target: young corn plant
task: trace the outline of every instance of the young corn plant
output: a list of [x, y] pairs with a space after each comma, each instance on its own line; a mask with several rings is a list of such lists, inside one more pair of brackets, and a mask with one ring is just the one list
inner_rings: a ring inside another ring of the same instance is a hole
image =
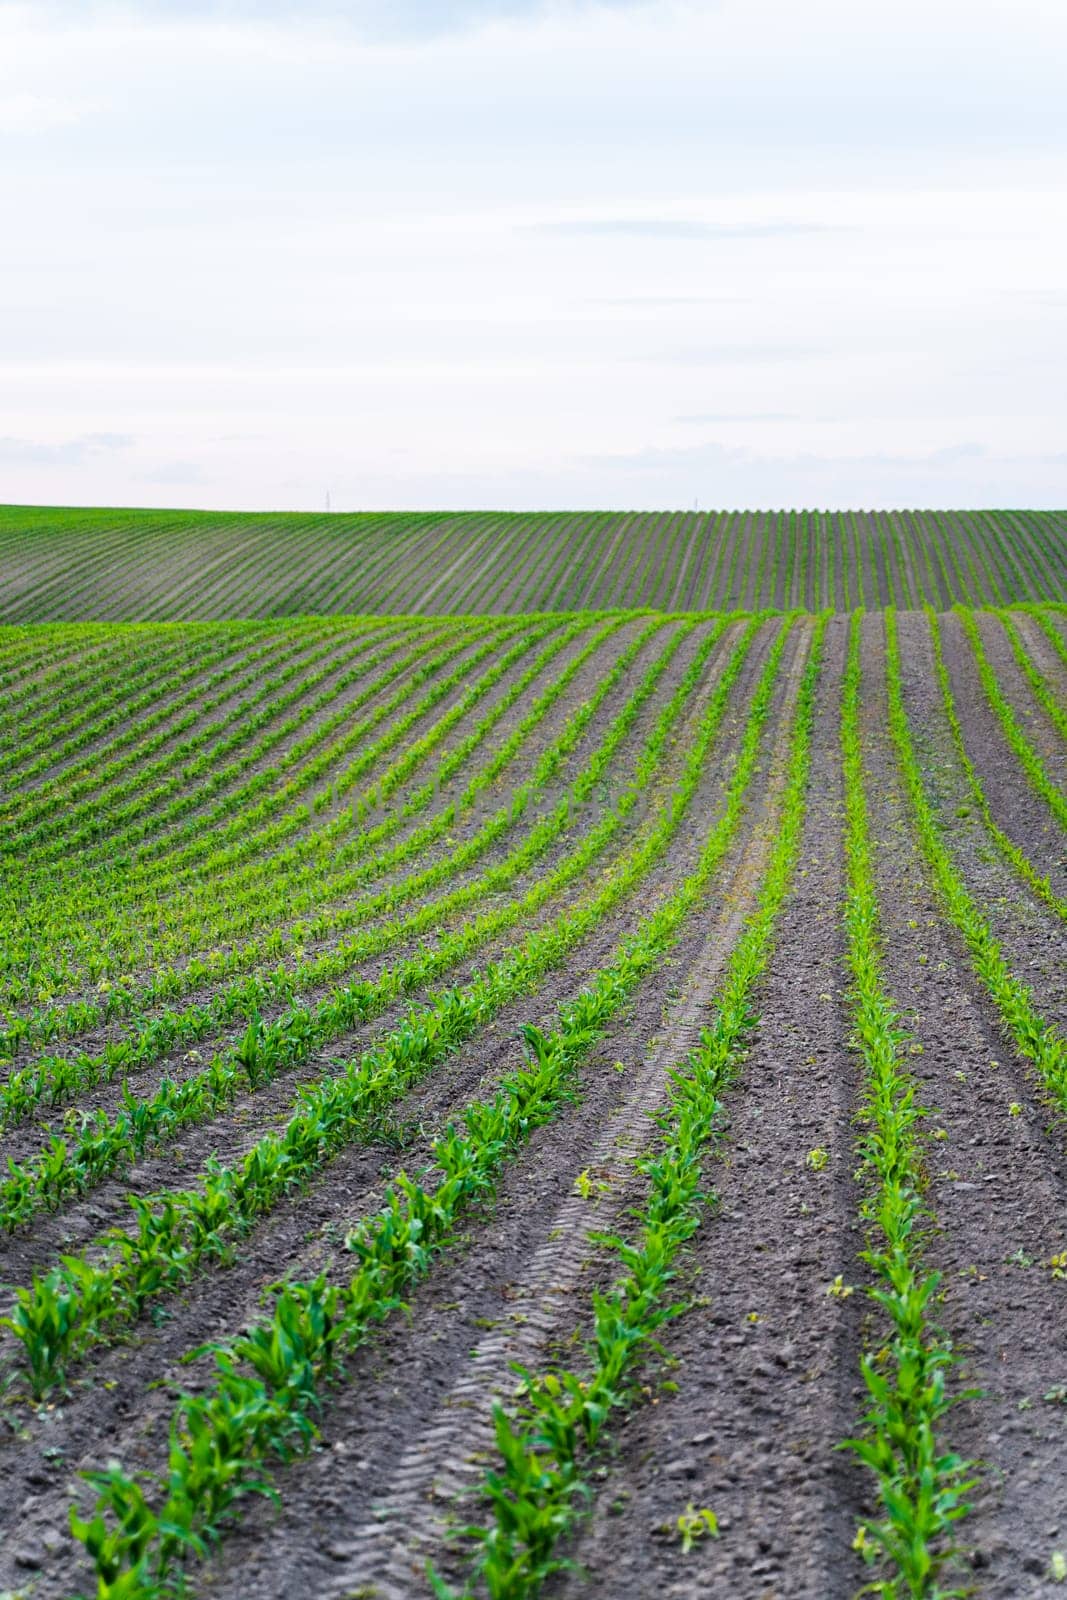
[[[581, 995], [566, 1007], [553, 1034], [528, 1029], [529, 1064], [507, 1078], [491, 1102], [474, 1102], [463, 1115], [463, 1131], [453, 1125], [432, 1145], [436, 1173], [421, 1183], [400, 1172], [388, 1187], [381, 1211], [355, 1229], [347, 1241], [359, 1268], [345, 1288], [291, 1284], [278, 1287], [274, 1313], [232, 1344], [213, 1347], [215, 1377], [207, 1392], [181, 1399], [174, 1415], [167, 1496], [150, 1550], [137, 1552], [138, 1567], [162, 1582], [178, 1556], [170, 1529], [180, 1528], [184, 1552], [214, 1542], [246, 1492], [263, 1492], [265, 1463], [304, 1447], [313, 1435], [312, 1415], [324, 1389], [341, 1368], [343, 1357], [400, 1305], [404, 1291], [430, 1271], [437, 1256], [452, 1237], [459, 1216], [491, 1196], [504, 1163], [576, 1093], [576, 1066], [643, 977], [657, 969], [704, 892], [737, 824], [758, 759], [761, 735], [786, 634], [782, 631], [760, 677], [725, 813], [713, 828], [695, 871], [664, 898]], [[677, 824], [680, 810], [671, 804], [657, 829], [665, 840]], [[703, 756], [694, 750], [686, 765], [694, 788]], [[104, 1495], [95, 1508], [109, 1528], [115, 1512]], [[293, 1297], [297, 1300], [299, 1340], [280, 1337], [293, 1323]], [[652, 1254], [648, 1273], [662, 1276]], [[76, 1535], [85, 1522], [77, 1517], [72, 1526]]]
[[1039, 1014], [1030, 991], [1012, 972], [980, 908], [967, 889], [943, 839], [917, 762], [901, 686], [900, 659], [895, 614], [885, 613], [887, 686], [889, 727], [917, 835], [945, 911], [963, 939], [976, 977], [992, 998], [1006, 1036], [1018, 1054], [1034, 1067], [1043, 1090], [1058, 1113], [1067, 1112], [1067, 1043], [1054, 1025]]
[[[747, 1043], [757, 1024], [751, 1001], [770, 954], [776, 923], [792, 882], [805, 814], [814, 703], [826, 617], [819, 617], [797, 702], [778, 830], [756, 910], [734, 952], [701, 1043], [671, 1077], [668, 1102], [657, 1118], [659, 1137], [654, 1148], [637, 1162], [649, 1188], [636, 1240], [602, 1234], [597, 1241], [619, 1261], [623, 1272], [606, 1293], [593, 1293], [593, 1334], [585, 1349], [586, 1365], [582, 1372], [555, 1367], [539, 1375], [518, 1367], [524, 1398], [515, 1416], [495, 1406], [494, 1425], [497, 1458], [480, 1487], [489, 1512], [487, 1521], [460, 1530], [479, 1550], [470, 1584], [497, 1600], [529, 1600], [553, 1574], [568, 1565], [559, 1548], [592, 1497], [590, 1469], [613, 1412], [634, 1402], [637, 1368], [658, 1349], [657, 1332], [687, 1308], [671, 1294], [678, 1256], [707, 1213], [700, 1171], [706, 1146], [721, 1136], [722, 1095], [737, 1075]], [[431, 1568], [430, 1579], [439, 1600], [458, 1600], [453, 1591]], [[716, 1531], [713, 1514], [702, 1511], [688, 1533]]]
[[966, 1591], [941, 1586], [956, 1562], [955, 1525], [969, 1510], [967, 1496], [976, 1483], [971, 1464], [940, 1442], [941, 1425], [948, 1411], [963, 1398], [947, 1382], [958, 1357], [931, 1316], [940, 1278], [924, 1261], [923, 1244], [931, 1219], [924, 1201], [922, 1122], [927, 1115], [904, 1063], [905, 1033], [883, 983], [879, 916], [867, 807], [859, 716], [861, 685], [861, 613], [852, 617], [842, 701], [841, 738], [844, 780], [847, 887], [845, 914], [854, 1044], [863, 1061], [865, 1080], [859, 1157], [866, 1183], [862, 1212], [869, 1233], [863, 1257], [875, 1277], [869, 1294], [889, 1322], [886, 1363], [863, 1355], [860, 1368], [869, 1399], [861, 1435], [846, 1444], [873, 1473], [882, 1515], [862, 1525], [857, 1545], [868, 1562], [882, 1565], [884, 1573], [865, 1590], [888, 1600], [947, 1600]]
[[[678, 828], [697, 785], [707, 751], [722, 719], [731, 677], [740, 669], [753, 629], [743, 636], [706, 710], [678, 788], [666, 796], [641, 837], [629, 848], [606, 886], [582, 900], [461, 991], [448, 991], [366, 1055], [353, 1062], [341, 1078], [328, 1078], [300, 1091], [297, 1112], [282, 1134], [267, 1134], [249, 1153], [237, 1174], [208, 1170], [200, 1192], [155, 1196], [155, 1204], [174, 1225], [169, 1234], [142, 1212], [139, 1231], [131, 1236], [116, 1230], [107, 1238], [105, 1259], [96, 1264], [92, 1304], [97, 1304], [98, 1286], [105, 1280], [110, 1294], [108, 1324], [89, 1315], [69, 1319], [65, 1350], [54, 1350], [53, 1383], [63, 1382], [69, 1362], [108, 1333], [113, 1322], [138, 1317], [147, 1299], [170, 1286], [169, 1272], [189, 1276], [217, 1252], [216, 1218], [220, 1196], [230, 1208], [228, 1229], [245, 1228], [356, 1136], [362, 1126], [452, 1048], [484, 1024], [500, 1006], [533, 988], [543, 972], [560, 962], [615, 903], [631, 893]], [[756, 767], [761, 737], [787, 632], [780, 630], [755, 690], [741, 755], [731, 780], [728, 807], [712, 833], [700, 867], [705, 877], [724, 853], [737, 826]], [[256, 1028], [248, 1046], [259, 1060], [268, 1047], [308, 1055], [315, 1035], [307, 1012], [289, 1014], [284, 1027]], [[320, 1005], [329, 1037], [367, 1012], [362, 996], [345, 991]], [[518, 906], [530, 908], [552, 894], [562, 873], [574, 875], [574, 859], [540, 881]], [[64, 1153], [60, 1165], [64, 1184], [76, 1185], [79, 1168]], [[448, 940], [416, 961], [431, 976]], [[480, 938], [485, 925], [516, 914], [515, 906], [480, 919], [473, 932]], [[598, 829], [593, 829], [578, 854], [597, 849]]]
[[[121, 1045], [123, 1072], [142, 1068], [179, 1043], [190, 1044], [243, 1015], [254, 1023], [263, 1004], [290, 1001], [302, 990], [341, 978], [362, 961], [439, 924], [441, 919], [504, 889], [571, 825], [571, 810], [565, 800], [551, 815], [539, 821], [523, 843], [486, 875], [425, 905], [410, 917], [390, 920], [334, 947], [326, 956], [230, 984], [207, 1006], [190, 1006], [183, 1012], [166, 1012]], [[10, 1076], [0, 1088], [0, 1125], [10, 1126], [30, 1114], [43, 1098], [55, 1105], [117, 1071], [107, 1048], [100, 1055], [48, 1056]], [[322, 937], [334, 927], [396, 910], [404, 901], [433, 889], [461, 869], [473, 863], [527, 807], [548, 776], [540, 772], [513, 797], [511, 812], [498, 813], [478, 835], [443, 861], [351, 909], [345, 918], [314, 927], [314, 937]], [[614, 751], [674, 652], [670, 647], [647, 674], [572, 787], [572, 799], [583, 798]], [[647, 751], [658, 756], [673, 716], [699, 680], [700, 671], [722, 628], [716, 625], [649, 739]], [[588, 713], [614, 679], [613, 672], [550, 749], [560, 760], [578, 738]], [[262, 1051], [253, 1056], [253, 1075], [258, 1083], [273, 1072], [272, 1061]], [[184, 1097], [196, 1096], [197, 1086], [218, 1076], [217, 1061], [183, 1090]], [[231, 1055], [239, 1083], [248, 1078], [237, 1047]], [[216, 975], [216, 968], [202, 965], [191, 975], [200, 983]], [[630, 790], [620, 800], [624, 811], [632, 801]], [[263, 955], [262, 943], [247, 952], [248, 956]], [[218, 975], [230, 968], [228, 961], [218, 968]]]
[[972, 799], [989, 833], [1000, 852], [1032, 890], [1063, 920], [1067, 920], [1067, 903], [1055, 894], [1047, 877], [1040, 876], [1022, 850], [1000, 827], [993, 816], [983, 787], [967, 752], [952, 692], [951, 684], [943, 656], [940, 624], [936, 613], [929, 606], [926, 613], [932, 636], [936, 673], [946, 715], [956, 752], [968, 784]]
[[1041, 758], [1019, 725], [1018, 716], [1002, 691], [986, 654], [980, 633], [972, 615], [964, 607], [957, 605], [954, 610], [969, 641], [985, 696], [999, 723], [1006, 741], [1018, 760], [1031, 785], [1047, 804], [1061, 829], [1067, 830], [1067, 798], [1052, 781]]

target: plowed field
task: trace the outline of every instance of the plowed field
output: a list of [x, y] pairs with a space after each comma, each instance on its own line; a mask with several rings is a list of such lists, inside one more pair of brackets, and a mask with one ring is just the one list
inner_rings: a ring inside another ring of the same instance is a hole
[[[0, 556], [2, 1057], [0, 1590], [31, 1597], [401, 1597], [446, 1594], [845, 1600], [867, 1583], [884, 1596], [1044, 1597], [1067, 1578], [1067, 959], [1067, 628], [1062, 517], [1007, 513], [823, 519], [808, 545], [806, 519], [711, 518], [542, 518], [537, 546], [491, 519], [409, 519], [386, 583], [358, 553], [341, 583], [340, 532], [214, 519], [217, 563], [203, 560], [206, 524], [37, 513], [5, 512]], [[167, 537], [169, 567], [148, 582], [150, 540]]]

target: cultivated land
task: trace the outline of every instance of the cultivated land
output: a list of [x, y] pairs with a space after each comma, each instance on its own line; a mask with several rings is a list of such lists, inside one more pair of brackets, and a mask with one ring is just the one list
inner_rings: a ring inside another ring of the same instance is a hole
[[470, 615], [636, 608], [665, 610], [915, 608], [1067, 601], [1067, 514], [1025, 511], [864, 513], [784, 512], [283, 515], [0, 507], [0, 623], [65, 620], [201, 620], [357, 613]]
[[1067, 959], [1067, 518], [1054, 514], [265, 518], [8, 510], [0, 514], [1, 1062], [0, 1590], [41, 1600], [285, 1596], [732, 1596], [739, 1600], [846, 1600], [868, 1582], [883, 1596], [1053, 1596], [1067, 1577]]

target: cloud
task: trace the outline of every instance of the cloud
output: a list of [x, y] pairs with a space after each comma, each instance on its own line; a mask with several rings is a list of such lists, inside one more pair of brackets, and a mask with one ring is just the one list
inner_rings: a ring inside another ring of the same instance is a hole
[[39, 0], [39, 11], [61, 18], [68, 16], [78, 19], [136, 16], [138, 21], [199, 24], [204, 22], [289, 24], [316, 21], [343, 26], [362, 36], [375, 39], [436, 37], [496, 23], [601, 10], [637, 9], [651, 0], [138, 0], [136, 6], [117, 0]]
[[21, 92], [13, 94], [0, 94], [0, 134], [34, 134], [69, 125], [80, 120], [89, 108], [84, 103], [43, 95]]
[[750, 297], [734, 295], [633, 295], [631, 296], [603, 297], [590, 298], [586, 303], [603, 307], [635, 309], [662, 309], [685, 307], [750, 304]]
[[969, 439], [927, 450], [837, 452], [832, 450], [761, 451], [710, 440], [683, 447], [652, 447], [631, 452], [574, 458], [571, 465], [576, 484], [572, 502], [581, 504], [583, 485], [612, 481], [611, 504], [663, 508], [688, 504], [697, 496], [701, 505], [749, 509], [784, 507], [862, 507], [877, 509], [925, 507], [966, 508], [1026, 505], [1051, 508], [1062, 507], [1067, 496], [1067, 454], [995, 451]]
[[139, 475], [139, 482], [182, 487], [200, 485], [205, 481], [204, 471], [199, 464], [189, 461], [174, 461], [162, 463], [153, 469]]
[[[1067, 144], [1067, 102], [1055, 77], [1067, 43], [1067, 7], [1020, 0], [1007, 30], [997, 9], [909, 0], [894, 8], [768, 0], [658, 0], [658, 4], [522, 0], [0, 0], [0, 74], [11, 128], [53, 128], [62, 108], [93, 96], [92, 116], [33, 138], [2, 136], [0, 206], [11, 227], [0, 264], [0, 470], [9, 498], [119, 501], [125, 495], [257, 505], [321, 505], [327, 485], [339, 504], [667, 504], [865, 501], [877, 481], [914, 504], [924, 482], [970, 500], [1010, 483], [1016, 503], [1067, 492], [1064, 466], [1036, 453], [1062, 451], [1063, 260], [1067, 231], [1060, 180]], [[627, 456], [649, 445], [705, 448], [634, 466]], [[91, 430], [137, 429], [136, 449], [108, 448]]]
[[[628, 453], [588, 457], [586, 461], [634, 472], [655, 471], [675, 463], [682, 465], [705, 463], [715, 466], [730, 463], [762, 469], [769, 465], [777, 469], [787, 467], [796, 473], [821, 472], [829, 466], [836, 468], [843, 466], [892, 472], [949, 469], [970, 461], [995, 459], [984, 445], [968, 441], [921, 452], [901, 452], [881, 451], [845, 455], [804, 451], [792, 453], [770, 454], [740, 446], [728, 446], [710, 440], [688, 446], [647, 448]], [[1038, 457], [1012, 456], [1011, 462], [1042, 459]]]
[[403, 479], [368, 473], [351, 502], [367, 509], [389, 509], [402, 488], [404, 504], [429, 509], [498, 508], [549, 510], [564, 504], [575, 509], [660, 510], [689, 507], [742, 509], [844, 507], [879, 509], [938, 507], [958, 509], [1027, 505], [1057, 510], [1067, 502], [1067, 454], [987, 451], [970, 441], [935, 449], [846, 453], [834, 450], [760, 451], [709, 441], [689, 447], [644, 449], [628, 453], [575, 455], [549, 475], [534, 466], [516, 465], [486, 474], [458, 468], [404, 474]]
[[13, 465], [73, 466], [82, 464], [91, 457], [131, 448], [135, 441], [131, 435], [99, 432], [86, 434], [62, 441], [44, 442], [9, 436], [0, 436], [0, 463]]
[[[953, 465], [959, 462], [988, 458], [990, 453], [986, 447], [976, 442], [967, 442], [939, 448], [922, 457], [912, 458], [931, 465]], [[880, 456], [873, 459], [885, 459]]]
[[605, 219], [581, 218], [539, 222], [519, 225], [526, 231], [572, 237], [622, 236], [671, 240], [708, 240], [723, 241], [826, 233], [844, 231], [837, 225], [780, 220], [734, 223], [673, 218], [632, 218], [618, 217]]
[[809, 360], [825, 356], [836, 348], [836, 342], [831, 336], [816, 341], [785, 339], [720, 340], [713, 343], [692, 342], [627, 353], [622, 359], [632, 363], [665, 365], [676, 368], [718, 367], [727, 365], [750, 366]]
[[776, 422], [795, 421], [799, 420], [799, 413], [768, 411], [764, 412], [719, 412], [681, 414], [675, 415], [671, 420], [678, 423], [698, 425], [720, 423]]

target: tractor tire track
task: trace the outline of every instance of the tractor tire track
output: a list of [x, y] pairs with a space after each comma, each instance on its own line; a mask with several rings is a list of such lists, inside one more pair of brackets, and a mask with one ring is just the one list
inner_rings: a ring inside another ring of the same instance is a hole
[[[345, 1595], [362, 1586], [386, 1600], [410, 1596], [414, 1577], [440, 1542], [446, 1520], [473, 1481], [481, 1451], [491, 1444], [493, 1400], [508, 1393], [512, 1363], [532, 1364], [547, 1338], [573, 1319], [574, 1296], [582, 1289], [583, 1268], [591, 1251], [587, 1236], [591, 1219], [601, 1232], [618, 1226], [633, 1193], [633, 1163], [653, 1137], [652, 1115], [663, 1102], [668, 1075], [698, 1042], [717, 982], [756, 902], [771, 844], [777, 801], [784, 783], [792, 716], [807, 655], [806, 648], [796, 648], [788, 670], [759, 822], [739, 855], [711, 891], [720, 908], [687, 975], [685, 999], [596, 1142], [584, 1169], [609, 1187], [592, 1218], [588, 1199], [571, 1190], [556, 1211], [550, 1229], [509, 1298], [523, 1308], [520, 1321], [504, 1332], [492, 1331], [479, 1341], [468, 1364], [429, 1425], [402, 1454], [386, 1492], [348, 1542], [351, 1552], [322, 1596]], [[428, 1516], [424, 1508], [429, 1500], [436, 1506]]]

